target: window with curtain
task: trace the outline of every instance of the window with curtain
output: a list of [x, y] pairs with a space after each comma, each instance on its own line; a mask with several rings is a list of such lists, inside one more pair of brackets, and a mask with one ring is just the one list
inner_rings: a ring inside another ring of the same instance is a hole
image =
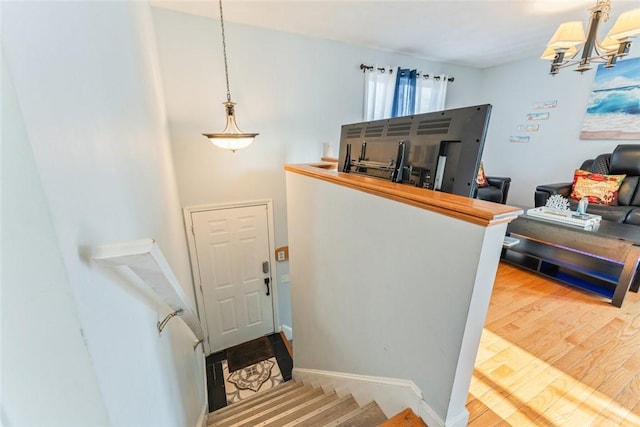
[[450, 77], [446, 75], [437, 75], [421, 72], [415, 69], [396, 67], [363, 66], [360, 67], [364, 70], [364, 120], [368, 121], [443, 110], [445, 106], [447, 88]]

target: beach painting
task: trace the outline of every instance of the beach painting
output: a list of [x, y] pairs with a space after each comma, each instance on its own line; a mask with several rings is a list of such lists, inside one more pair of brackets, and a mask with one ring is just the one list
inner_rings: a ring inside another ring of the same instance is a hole
[[602, 64], [598, 66], [592, 91], [583, 123], [580, 138], [601, 140], [612, 139], [640, 139], [640, 57], [617, 62], [616, 66], [612, 68], [605, 68]]

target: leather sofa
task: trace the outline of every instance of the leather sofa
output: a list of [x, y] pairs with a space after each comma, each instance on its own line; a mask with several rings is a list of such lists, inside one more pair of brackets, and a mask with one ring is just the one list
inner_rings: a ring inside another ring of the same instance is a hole
[[[609, 175], [626, 175], [619, 189], [617, 206], [601, 205], [590, 203], [586, 212], [597, 215], [601, 215], [603, 219], [627, 224], [640, 225], [640, 144], [617, 145], [612, 153], [603, 154], [583, 162], [580, 169], [595, 173]], [[568, 198], [571, 192], [572, 182], [542, 185], [537, 186], [535, 192], [535, 207], [544, 206], [548, 198], [555, 193]], [[576, 209], [578, 201], [573, 199], [569, 199], [572, 211]]]
[[504, 204], [506, 204], [508, 194], [511, 180], [509, 177], [493, 177], [487, 176], [486, 178], [488, 186], [476, 188], [476, 192], [473, 198]]

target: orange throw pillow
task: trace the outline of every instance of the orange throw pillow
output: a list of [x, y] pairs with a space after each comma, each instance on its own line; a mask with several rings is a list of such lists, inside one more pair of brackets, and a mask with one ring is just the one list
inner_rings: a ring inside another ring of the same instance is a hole
[[618, 197], [618, 191], [626, 175], [605, 175], [593, 173], [584, 170], [576, 169], [574, 176], [570, 198], [580, 200], [585, 196], [590, 203], [609, 205], [617, 205]]
[[485, 187], [489, 185], [488, 181], [487, 181], [482, 162], [481, 162], [479, 167], [477, 176], [476, 180], [476, 184], [478, 188], [483, 187]]

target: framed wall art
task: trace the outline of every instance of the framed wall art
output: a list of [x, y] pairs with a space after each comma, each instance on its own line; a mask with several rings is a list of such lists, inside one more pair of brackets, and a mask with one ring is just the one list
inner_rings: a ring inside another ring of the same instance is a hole
[[615, 67], [605, 69], [604, 64], [599, 65], [596, 74], [592, 91], [589, 100], [580, 135], [581, 139], [599, 140], [622, 139], [640, 139], [640, 57], [626, 60], [619, 61]]

